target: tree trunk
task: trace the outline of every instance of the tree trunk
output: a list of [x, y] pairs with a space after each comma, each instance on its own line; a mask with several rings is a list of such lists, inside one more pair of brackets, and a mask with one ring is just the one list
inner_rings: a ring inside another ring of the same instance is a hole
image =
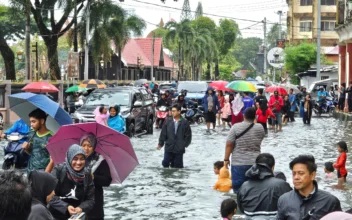
[[179, 70], [177, 78], [178, 82], [180, 79], [180, 75], [182, 74], [181, 69], [181, 49], [180, 42], [178, 42], [178, 62]]
[[74, 7], [74, 30], [73, 28], [74, 34], [74, 40], [73, 44], [74, 48], [74, 52], [78, 52], [78, 36], [77, 31], [78, 33], [77, 22], [77, 0], [75, 0]]
[[210, 64], [208, 61], [207, 67], [206, 76], [206, 80], [210, 80], [211, 78], [210, 70], [211, 68]]
[[58, 62], [58, 55], [57, 51], [58, 41], [58, 36], [56, 35], [57, 36], [43, 37], [45, 44], [47, 48], [49, 65], [50, 77], [53, 81], [54, 80], [60, 79], [61, 75], [60, 72], [60, 68]]
[[6, 76], [6, 80], [16, 80], [16, 74], [14, 61], [15, 59], [13, 51], [11, 49], [4, 38], [2, 37], [0, 37], [0, 52], [3, 58], [5, 65]]
[[216, 62], [214, 76], [215, 74], [215, 80], [218, 80], [219, 78], [219, 64], [218, 59]]
[[120, 47], [118, 47], [118, 54], [117, 73], [116, 79], [117, 81], [121, 78], [119, 77], [122, 76], [122, 72], [121, 63], [122, 57], [121, 59], [122, 55], [122, 48]]

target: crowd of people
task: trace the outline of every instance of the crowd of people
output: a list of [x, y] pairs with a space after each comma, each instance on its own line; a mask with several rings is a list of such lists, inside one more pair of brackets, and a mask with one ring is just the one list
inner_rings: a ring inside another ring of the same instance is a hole
[[[299, 94], [294, 94], [294, 90], [290, 89], [288, 95], [281, 96], [278, 90], [273, 92], [268, 101], [260, 88], [256, 96], [247, 92], [226, 94], [208, 87], [202, 101], [206, 123], [206, 133], [210, 134], [218, 126], [226, 130], [230, 127], [225, 146], [224, 160], [214, 162], [214, 173], [220, 176], [214, 186], [214, 190], [225, 192], [233, 191], [237, 196], [237, 201], [228, 198], [221, 203], [220, 212], [223, 218], [229, 220], [240, 210], [250, 220], [266, 220], [277, 219], [282, 220], [339, 219], [335, 216], [350, 215], [342, 212], [339, 199], [329, 193], [318, 188], [316, 180], [317, 165], [313, 155], [298, 155], [288, 165], [292, 172], [293, 189], [287, 181], [284, 174], [275, 170], [275, 159], [273, 154], [261, 152], [262, 141], [268, 134], [268, 126], [276, 132], [282, 132], [282, 126], [289, 122], [295, 122], [295, 113], [298, 108], [304, 124], [310, 124], [313, 103], [310, 96], [303, 87]], [[30, 155], [25, 176], [17, 171], [0, 171], [0, 220], [42, 220], [62, 220], [84, 214], [90, 220], [104, 219], [104, 196], [103, 187], [108, 187], [112, 181], [109, 166], [103, 156], [96, 152], [97, 139], [93, 133], [84, 133], [77, 144], [71, 145], [66, 153], [65, 162], [60, 164], [54, 164], [46, 147], [53, 134], [46, 126], [46, 113], [38, 108], [29, 114], [31, 132], [20, 119], [3, 137], [11, 131], [27, 130], [30, 140], [22, 143], [22, 149]], [[161, 94], [156, 106], [168, 106], [170, 110], [169, 115], [161, 129], [157, 147], [158, 151], [164, 148], [164, 156], [161, 163], [164, 168], [184, 168], [183, 156], [192, 142], [192, 130], [189, 122], [181, 116], [182, 109], [187, 107], [191, 100], [184, 99], [187, 93], [183, 91], [176, 98], [172, 90]], [[326, 162], [324, 170], [329, 178], [337, 177], [337, 188], [343, 188], [347, 175], [346, 164], [348, 148], [344, 141], [339, 141], [336, 148], [340, 154], [335, 163]], [[126, 130], [125, 120], [120, 116], [120, 106], [107, 107], [100, 105], [94, 111], [96, 122], [122, 133]], [[322, 98], [336, 93], [320, 91], [317, 96]], [[341, 95], [345, 92], [343, 86], [338, 91]], [[152, 91], [158, 88], [153, 85]]]

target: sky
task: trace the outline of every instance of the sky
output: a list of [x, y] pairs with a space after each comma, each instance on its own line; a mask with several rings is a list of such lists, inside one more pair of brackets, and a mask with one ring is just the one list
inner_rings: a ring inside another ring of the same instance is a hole
[[[235, 20], [239, 25], [243, 37], [258, 37], [263, 38], [264, 33], [262, 20], [266, 17], [267, 21], [267, 30], [269, 30], [273, 23], [279, 23], [279, 18], [278, 11], [283, 11], [282, 20], [283, 24], [283, 28], [285, 28], [286, 15], [288, 7], [287, 8], [286, 0], [248, 0], [244, 1], [240, 0], [189, 0], [190, 4], [191, 10], [195, 11], [199, 2], [202, 2], [204, 15], [212, 18], [217, 24], [221, 16]], [[137, 15], [146, 21], [147, 27], [142, 37], [144, 37], [153, 30], [154, 30], [162, 18], [165, 23], [171, 19], [179, 21], [184, 0], [177, 0], [177, 3], [173, 0], [165, 0], [165, 4], [158, 0], [126, 0], [122, 3], [117, 0], [111, 0], [126, 9], [132, 9], [135, 13]], [[9, 5], [9, 0], [0, 0], [0, 4]], [[56, 13], [60, 17], [61, 10], [57, 8]], [[192, 14], [194, 16], [193, 11]]]

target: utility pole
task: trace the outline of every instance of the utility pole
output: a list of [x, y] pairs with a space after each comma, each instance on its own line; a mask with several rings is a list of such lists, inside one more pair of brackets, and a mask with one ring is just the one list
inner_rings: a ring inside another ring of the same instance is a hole
[[31, 52], [35, 52], [36, 60], [36, 66], [35, 75], [35, 79], [37, 80], [39, 79], [38, 74], [39, 67], [38, 64], [39, 60], [38, 53], [38, 42], [36, 42], [34, 46], [33, 44], [32, 47], [33, 47], [36, 49]]
[[281, 33], [282, 35], [282, 23], [281, 19], [282, 15], [282, 11], [278, 11], [279, 19], [279, 40], [283, 39], [282, 38]]
[[30, 65], [31, 60], [30, 43], [30, 9], [31, 5], [30, 0], [26, 0], [26, 30], [25, 28], [26, 33], [25, 48], [26, 52], [25, 61], [25, 66], [27, 78], [29, 80], [31, 80]]
[[74, 52], [78, 52], [77, 31], [77, 0], [73, 0], [75, 1], [74, 10], [74, 28], [75, 26], [74, 31]]
[[316, 77], [319, 82], [321, 80], [320, 73], [320, 61], [321, 43], [321, 0], [317, 0], [317, 5], [318, 3], [317, 10], [317, 52], [316, 69]]
[[264, 41], [263, 39], [264, 49], [263, 47], [264, 51], [264, 64], [263, 73], [266, 74], [267, 64], [267, 54], [266, 39], [266, 18], [265, 16], [263, 21], [264, 25]]
[[86, 37], [85, 52], [84, 75], [84, 80], [88, 80], [89, 62], [89, 37], [90, 15], [90, 4], [89, 0], [87, 2], [87, 9], [86, 26]]
[[155, 34], [153, 31], [152, 42], [152, 55], [151, 70], [151, 81], [154, 81], [154, 50], [155, 38]]

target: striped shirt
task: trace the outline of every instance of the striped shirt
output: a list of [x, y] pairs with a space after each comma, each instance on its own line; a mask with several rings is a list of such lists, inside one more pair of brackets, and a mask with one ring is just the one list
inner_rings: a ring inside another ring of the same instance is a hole
[[261, 144], [264, 138], [265, 134], [262, 124], [256, 124], [240, 138], [236, 140], [236, 135], [239, 135], [251, 125], [251, 123], [247, 121], [243, 121], [232, 126], [227, 138], [227, 141], [230, 142], [235, 143], [231, 158], [231, 165], [254, 165], [256, 158], [261, 152]]

